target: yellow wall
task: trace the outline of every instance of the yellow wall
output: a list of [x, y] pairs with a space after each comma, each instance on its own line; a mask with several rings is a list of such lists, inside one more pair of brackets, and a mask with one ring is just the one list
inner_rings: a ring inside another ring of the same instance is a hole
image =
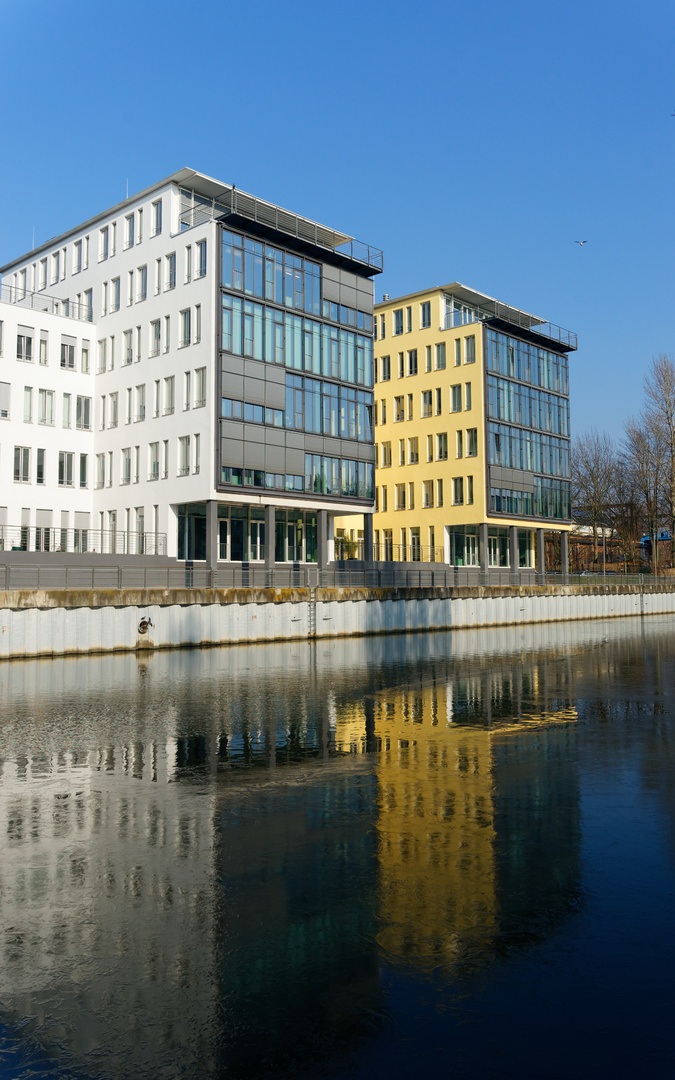
[[[540, 520], [487, 516], [486, 412], [482, 322], [476, 322], [446, 330], [440, 329], [445, 319], [445, 291], [436, 289], [392, 300], [375, 308], [379, 339], [374, 343], [378, 380], [374, 387], [377, 421], [375, 432], [377, 463], [375, 478], [378, 500], [373, 529], [381, 531], [392, 529], [392, 543], [400, 545], [402, 528], [410, 545], [410, 528], [419, 527], [422, 547], [430, 546], [430, 528], [434, 529], [434, 545], [443, 548], [445, 525], [476, 525], [486, 521], [489, 525], [533, 530], [544, 525]], [[348, 537], [363, 529], [363, 516], [342, 516], [335, 519], [336, 536], [342, 528]], [[464, 478], [463, 505], [453, 504], [453, 478]], [[437, 435], [447, 433], [447, 460], [437, 460]], [[406, 510], [396, 510], [396, 485], [406, 484]], [[422, 396], [425, 390], [432, 392], [432, 416], [422, 417]], [[461, 385], [462, 411], [452, 411], [452, 386]], [[424, 481], [433, 481], [433, 507], [424, 507]], [[445, 370], [436, 370], [436, 346], [445, 343]], [[468, 456], [468, 430], [476, 429], [477, 456]], [[422, 303], [431, 303], [430, 328], [421, 328]], [[394, 311], [403, 308], [403, 334], [394, 335]], [[408, 375], [408, 352], [417, 349], [417, 375]], [[410, 440], [417, 438], [418, 464], [409, 464]], [[391, 380], [382, 382], [382, 357], [389, 356]], [[475, 362], [467, 363], [467, 339], [475, 338]], [[383, 466], [383, 447], [388, 442], [391, 446], [391, 467]], [[396, 421], [396, 399], [403, 396], [404, 420]], [[433, 437], [433, 461], [427, 461], [427, 436]], [[560, 530], [570, 527], [552, 519], [544, 527]], [[443, 506], [438, 506], [438, 479], [443, 481]], [[400, 441], [404, 439], [405, 465], [399, 466]], [[461, 364], [456, 366], [456, 341], [461, 343]], [[471, 386], [471, 408], [466, 408], [466, 384]], [[473, 478], [473, 503], [469, 503], [468, 479]], [[462, 431], [462, 457], [458, 456], [457, 434]], [[403, 353], [404, 375], [399, 377], [399, 353]], [[437, 413], [436, 391], [441, 390], [441, 413]], [[431, 371], [427, 372], [427, 347], [431, 347]], [[410, 484], [414, 492], [414, 510], [409, 508]], [[381, 314], [385, 314], [385, 338], [381, 338]], [[407, 307], [411, 307], [412, 329], [408, 332]], [[410, 394], [412, 398], [412, 419], [408, 419]]]

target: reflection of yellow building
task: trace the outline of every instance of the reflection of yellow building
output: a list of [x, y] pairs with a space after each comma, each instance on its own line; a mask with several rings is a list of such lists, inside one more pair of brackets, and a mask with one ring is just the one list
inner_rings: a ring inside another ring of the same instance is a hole
[[[372, 523], [375, 559], [440, 561], [457, 566], [531, 568], [544, 556], [543, 528], [553, 528], [562, 534], [563, 571], [567, 557], [567, 532], [570, 527], [570, 472], [568, 352], [576, 348], [576, 335], [456, 283], [386, 300], [375, 307], [375, 376], [376, 508]], [[337, 557], [353, 557], [359, 548], [349, 542], [364, 535], [363, 515], [335, 518]]]
[[[446, 683], [385, 691], [370, 705], [350, 706], [347, 715], [338, 715], [335, 732], [335, 749], [360, 753], [370, 745], [377, 749], [378, 806], [380, 946], [393, 956], [416, 963], [440, 964], [475, 963], [486, 948], [489, 954], [501, 920], [495, 850], [496, 830], [495, 751], [505, 735], [525, 737], [529, 727], [568, 723], [576, 718], [576, 711], [564, 701], [558, 679], [548, 679], [545, 664], [459, 672]], [[370, 742], [366, 732], [370, 722]]]

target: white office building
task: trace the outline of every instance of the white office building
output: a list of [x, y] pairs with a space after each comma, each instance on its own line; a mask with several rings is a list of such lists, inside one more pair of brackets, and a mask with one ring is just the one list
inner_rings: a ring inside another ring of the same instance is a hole
[[182, 559], [264, 564], [331, 561], [334, 516], [353, 510], [371, 517], [374, 494], [372, 320], [374, 275], [382, 271], [382, 252], [189, 169], [185, 169], [1, 267], [0, 310], [0, 536], [4, 549], [168, 556]]

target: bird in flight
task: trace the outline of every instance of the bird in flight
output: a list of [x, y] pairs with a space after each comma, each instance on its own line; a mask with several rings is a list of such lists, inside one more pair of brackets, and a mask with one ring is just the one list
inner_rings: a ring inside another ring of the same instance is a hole
[[586, 243], [587, 243], [587, 240], [576, 240], [575, 242], [582, 246]]

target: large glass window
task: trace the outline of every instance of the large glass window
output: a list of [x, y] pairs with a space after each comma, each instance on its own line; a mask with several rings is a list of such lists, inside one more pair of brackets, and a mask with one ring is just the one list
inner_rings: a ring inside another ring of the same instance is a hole
[[316, 316], [321, 316], [321, 265], [274, 247], [223, 229], [222, 240], [222, 283], [225, 288], [229, 288]]

